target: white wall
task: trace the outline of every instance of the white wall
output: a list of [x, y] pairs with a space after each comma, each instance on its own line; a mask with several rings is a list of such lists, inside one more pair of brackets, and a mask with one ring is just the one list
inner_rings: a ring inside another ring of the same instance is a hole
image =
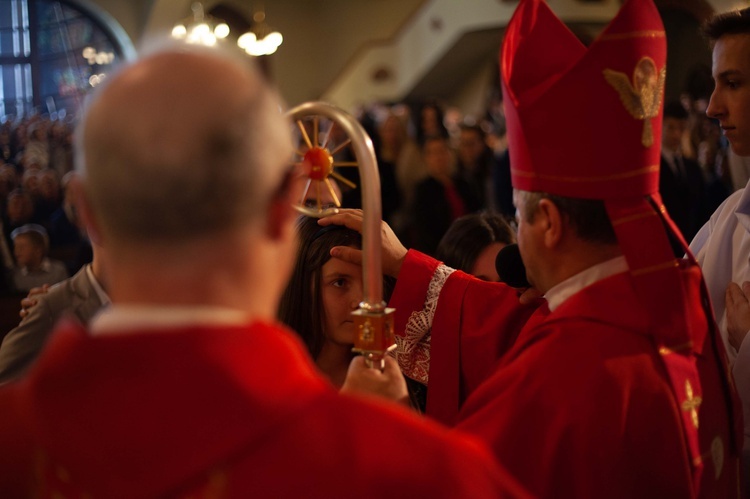
[[[285, 36], [284, 44], [270, 60], [272, 74], [286, 100], [292, 105], [305, 101], [323, 98], [348, 109], [375, 99], [400, 100], [459, 38], [464, 32], [506, 25], [517, 3], [494, 0], [268, 0], [264, 3], [268, 23], [280, 30]], [[169, 32], [174, 23], [190, 14], [191, 0], [78, 0], [96, 4], [118, 22], [137, 47], [144, 38]], [[617, 11], [621, 0], [604, 0], [598, 3], [583, 3], [578, 0], [548, 0], [550, 6], [563, 20], [581, 22], [607, 22]], [[463, 89], [457, 93], [455, 100], [473, 108], [476, 104], [473, 94], [482, 91], [483, 83], [470, 77]], [[709, 0], [717, 12], [748, 5], [747, 0]], [[392, 78], [382, 83], [374, 82], [371, 77], [374, 70], [385, 66], [392, 70]], [[251, 3], [244, 0], [223, 0], [251, 18]], [[207, 10], [219, 1], [206, 1]], [[437, 19], [442, 29], [433, 29]]]

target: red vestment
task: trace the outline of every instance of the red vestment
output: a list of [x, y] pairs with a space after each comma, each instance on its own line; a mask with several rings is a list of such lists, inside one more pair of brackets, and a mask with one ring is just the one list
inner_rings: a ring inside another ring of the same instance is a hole
[[120, 497], [125, 498], [148, 497], [509, 497], [524, 496], [515, 481], [497, 469], [483, 446], [454, 435], [397, 407], [340, 395], [316, 371], [301, 343], [289, 332], [271, 324], [256, 323], [248, 326], [195, 327], [90, 336], [82, 329], [68, 324], [59, 329], [26, 379], [0, 389], [0, 496], [5, 497]]
[[[479, 336], [468, 336], [466, 324], [480, 325], [486, 336], [485, 356], [478, 358], [483, 370], [490, 364], [492, 376], [469, 396], [459, 416], [457, 428], [477, 435], [491, 445], [500, 462], [534, 494], [545, 497], [693, 497], [690, 458], [684, 435], [682, 412], [693, 410], [676, 402], [659, 349], [649, 331], [648, 316], [637, 298], [628, 274], [620, 274], [598, 282], [572, 296], [546, 317], [542, 309], [517, 333], [519, 306], [506, 286], [487, 284], [455, 271], [448, 279], [440, 294], [430, 337], [430, 350], [443, 354], [430, 356], [428, 406], [430, 415], [430, 394], [451, 392], [437, 383], [457, 384], [446, 375], [464, 379], [471, 361], [463, 347], [466, 335], [472, 352], [483, 351]], [[723, 375], [710, 334], [705, 334], [696, 366], [701, 377], [702, 401], [697, 405], [701, 456], [704, 466], [699, 497], [713, 498], [738, 497], [738, 461], [729, 451], [736, 443], [730, 429]], [[397, 333], [421, 306], [428, 288], [424, 278], [438, 266], [436, 261], [411, 252], [402, 269], [391, 305], [397, 308]], [[681, 272], [691, 293], [687, 296], [695, 330], [706, 331], [709, 327], [701, 305], [699, 270], [695, 266]], [[492, 367], [486, 352], [499, 353], [502, 358]], [[452, 352], [448, 370], [436, 363], [449, 358], [444, 352]], [[422, 296], [413, 282], [423, 282]], [[439, 317], [452, 317], [444, 325]]]
[[440, 289], [431, 325], [415, 319], [418, 314], [422, 314], [429, 288], [440, 262], [412, 249], [407, 255], [389, 305], [395, 307], [394, 328], [399, 346], [396, 356], [405, 375], [428, 385], [426, 414], [448, 425], [454, 425], [461, 405], [476, 387], [489, 376], [496, 361], [509, 350], [519, 332], [535, 310], [536, 306], [520, 306], [518, 292], [506, 286], [475, 279], [459, 271], [452, 272]]

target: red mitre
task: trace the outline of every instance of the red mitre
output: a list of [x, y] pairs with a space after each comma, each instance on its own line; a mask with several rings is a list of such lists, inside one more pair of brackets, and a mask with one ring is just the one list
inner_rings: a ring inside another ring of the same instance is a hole
[[[713, 321], [712, 311], [701, 302], [701, 280], [697, 265], [680, 234], [664, 208], [658, 192], [662, 107], [666, 59], [666, 39], [663, 24], [652, 0], [627, 0], [610, 24], [588, 49], [571, 33], [542, 0], [522, 0], [507, 27], [501, 53], [501, 70], [513, 187], [520, 190], [543, 192], [566, 197], [603, 200], [628, 266], [633, 284], [641, 299], [642, 312], [649, 316], [649, 331], [661, 353], [676, 399], [681, 404], [689, 403], [702, 393], [694, 357], [701, 354], [707, 332], [706, 316]], [[683, 410], [685, 437], [693, 458], [693, 477], [697, 488], [702, 472], [696, 420], [692, 421]], [[688, 254], [688, 260], [675, 259], [667, 231], [680, 242]], [[691, 304], [706, 310], [702, 321], [691, 320]], [[694, 280], [686, 279], [685, 267], [690, 267]], [[723, 346], [713, 337], [717, 351], [723, 352]]]
[[669, 226], [677, 239], [682, 239], [663, 208], [658, 192], [661, 127], [661, 105], [665, 75], [666, 43], [664, 28], [652, 0], [628, 0], [616, 17], [588, 49], [571, 33], [542, 0], [522, 0], [507, 27], [501, 55], [501, 68], [511, 161], [512, 182], [515, 189], [543, 192], [566, 197], [603, 200], [643, 302], [652, 317], [654, 335], [668, 347], [694, 342], [701, 346], [702, 340], [686, 319], [686, 293], [665, 227]]
[[538, 191], [570, 197], [596, 199], [614, 199], [658, 192], [662, 98], [665, 78], [666, 48], [665, 31], [657, 10], [650, 0], [627, 1], [617, 16], [588, 49], [576, 37], [541, 0], [521, 1], [506, 30], [501, 57], [501, 68], [512, 170], [512, 183], [515, 188], [528, 191]]

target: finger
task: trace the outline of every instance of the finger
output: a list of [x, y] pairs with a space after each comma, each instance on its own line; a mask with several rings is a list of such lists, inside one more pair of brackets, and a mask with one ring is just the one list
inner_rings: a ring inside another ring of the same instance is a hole
[[742, 290], [746, 298], [750, 299], [750, 281], [744, 281], [742, 284]]
[[383, 360], [384, 360], [384, 365], [383, 374], [390, 378], [393, 377], [400, 377], [402, 374], [399, 366], [397, 360], [390, 356], [391, 355], [386, 355]]
[[361, 210], [344, 209], [346, 210], [340, 210], [339, 213], [323, 217], [318, 220], [318, 224], [322, 226], [333, 225], [342, 225], [353, 230], [360, 232], [362, 231], [363, 221], [363, 216]]
[[738, 285], [731, 281], [727, 287], [725, 295], [725, 299], [727, 306], [735, 306], [735, 303], [743, 297], [742, 291]]
[[334, 246], [330, 251], [331, 256], [340, 260], [351, 263], [357, 265], [361, 265], [363, 260], [363, 254], [362, 250], [354, 248], [343, 246]]
[[360, 355], [355, 355], [352, 359], [349, 366], [348, 370], [349, 374], [356, 372], [361, 371], [368, 369], [365, 363], [365, 358]]
[[23, 308], [28, 308], [37, 304], [38, 300], [33, 298], [27, 297], [23, 299], [22, 298], [21, 305]]

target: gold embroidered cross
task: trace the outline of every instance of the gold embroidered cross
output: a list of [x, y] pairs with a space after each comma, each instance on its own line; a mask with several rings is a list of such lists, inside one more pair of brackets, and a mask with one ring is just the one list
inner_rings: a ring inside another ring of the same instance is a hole
[[685, 384], [686, 400], [682, 404], [682, 410], [690, 413], [693, 423], [696, 429], [697, 429], [699, 425], [698, 408], [702, 402], [702, 397], [698, 396], [694, 396], [693, 390], [689, 380], [685, 380]]

